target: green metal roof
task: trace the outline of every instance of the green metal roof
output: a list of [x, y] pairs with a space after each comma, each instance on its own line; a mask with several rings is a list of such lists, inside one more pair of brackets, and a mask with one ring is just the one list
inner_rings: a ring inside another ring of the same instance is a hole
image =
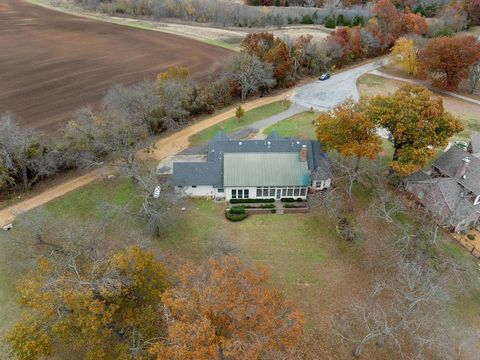
[[310, 177], [308, 167], [308, 163], [300, 161], [300, 157], [299, 153], [288, 153], [224, 153], [224, 187], [259, 186], [310, 186]]

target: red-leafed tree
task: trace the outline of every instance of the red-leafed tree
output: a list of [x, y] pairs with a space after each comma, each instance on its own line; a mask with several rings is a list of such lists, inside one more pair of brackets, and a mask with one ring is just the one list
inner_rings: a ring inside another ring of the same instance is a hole
[[350, 41], [351, 37], [351, 29], [347, 28], [340, 28], [330, 33], [327, 39], [327, 47], [330, 53], [330, 57], [331, 57], [341, 64], [348, 63], [350, 59], [351, 49]]
[[467, 13], [468, 21], [469, 25], [480, 25], [480, 0], [465, 0], [465, 10]]
[[274, 76], [279, 85], [285, 85], [288, 78], [292, 72], [293, 66], [293, 61], [290, 55], [289, 49], [285, 42], [278, 38], [275, 38], [273, 34], [265, 32], [260, 33], [253, 33], [246, 36], [242, 43], [242, 50], [250, 54], [254, 54], [261, 60], [269, 63], [273, 66]]
[[425, 48], [420, 52], [419, 61], [419, 65], [420, 75], [431, 78], [434, 86], [441, 88], [453, 90], [457, 88], [461, 81], [468, 78], [469, 67], [480, 60], [480, 43], [473, 35], [460, 35], [453, 37], [445, 37], [435, 38], [428, 41]]

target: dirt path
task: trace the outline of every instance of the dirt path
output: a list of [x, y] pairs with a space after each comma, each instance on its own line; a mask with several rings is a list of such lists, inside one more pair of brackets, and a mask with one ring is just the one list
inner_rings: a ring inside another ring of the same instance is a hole
[[90, 183], [97, 179], [103, 175], [107, 174], [107, 168], [100, 168], [81, 176], [65, 182], [46, 191], [38, 195], [34, 196], [15, 205], [0, 210], [0, 226], [2, 227], [13, 222], [16, 216], [42, 205], [56, 198], [63, 196], [65, 194]]
[[[235, 109], [232, 109], [225, 112], [194, 124], [171, 135], [160, 140], [156, 144], [156, 150], [148, 155], [151, 158], [160, 161], [185, 149], [190, 146], [189, 139], [191, 136], [218, 123], [235, 116]], [[287, 91], [274, 96], [260, 98], [241, 105], [247, 111], [274, 102], [284, 100], [292, 95], [293, 91]]]
[[[108, 174], [108, 168], [100, 168], [77, 178], [67, 181], [46, 191], [0, 211], [0, 226], [2, 227], [13, 222], [16, 216], [64, 195], [69, 192], [86, 185]], [[157, 141], [155, 145], [157, 150], [145, 156], [142, 152], [142, 157], [146, 159], [152, 159], [160, 161], [181, 151], [189, 146], [189, 138], [193, 135], [211, 126], [228, 119], [235, 115], [235, 108], [196, 123]], [[246, 111], [274, 102], [282, 100], [291, 95], [291, 91], [287, 91], [274, 96], [256, 99], [242, 105]]]

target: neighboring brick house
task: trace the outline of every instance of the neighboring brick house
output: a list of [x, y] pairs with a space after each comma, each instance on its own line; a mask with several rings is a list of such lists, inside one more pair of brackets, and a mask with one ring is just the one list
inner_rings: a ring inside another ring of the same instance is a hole
[[306, 199], [309, 189], [320, 190], [330, 187], [330, 167], [327, 155], [321, 151], [321, 144], [317, 141], [278, 137], [278, 133], [274, 132], [264, 140], [251, 140], [243, 141], [231, 140], [220, 132], [208, 145], [207, 162], [174, 162], [173, 167], [172, 183], [176, 186], [177, 193], [194, 197], [209, 197], [228, 200], [232, 199], [261, 198], [299, 198]]
[[412, 174], [407, 180], [407, 189], [415, 195], [419, 201], [441, 221], [442, 225], [446, 226], [452, 231], [457, 232], [464, 231], [477, 226], [480, 216], [480, 141], [478, 134], [474, 134], [466, 151], [454, 145], [432, 163], [431, 169], [427, 172], [421, 171]]

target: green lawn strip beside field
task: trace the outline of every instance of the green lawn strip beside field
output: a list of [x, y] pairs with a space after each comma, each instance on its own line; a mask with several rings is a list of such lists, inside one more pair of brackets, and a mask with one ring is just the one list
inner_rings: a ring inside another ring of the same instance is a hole
[[221, 130], [228, 133], [250, 125], [254, 123], [287, 110], [290, 106], [290, 102], [286, 101], [277, 101], [245, 112], [245, 115], [239, 120], [234, 116], [226, 120], [208, 128], [194, 135], [189, 138], [191, 145], [197, 145], [203, 143], [211, 139]]
[[307, 139], [316, 139], [315, 129], [316, 131], [316, 121], [319, 116], [319, 112], [305, 112], [293, 116], [287, 119], [283, 120], [276, 124], [272, 125], [268, 127], [264, 130], [264, 135], [269, 135], [274, 129], [281, 137], [291, 137]]
[[178, 34], [173, 32], [163, 31], [161, 26], [157, 26], [153, 23], [147, 21], [137, 20], [137, 19], [113, 17], [108, 15], [97, 15], [86, 11], [76, 6], [71, 6], [68, 8], [61, 6], [53, 6], [50, 0], [25, 0], [28, 2], [35, 5], [45, 7], [49, 9], [80, 17], [86, 18], [92, 20], [100, 21], [140, 29], [157, 31], [190, 38], [204, 43], [234, 51], [239, 51], [239, 47], [217, 39], [211, 39], [198, 36], [187, 36], [182, 34]]

